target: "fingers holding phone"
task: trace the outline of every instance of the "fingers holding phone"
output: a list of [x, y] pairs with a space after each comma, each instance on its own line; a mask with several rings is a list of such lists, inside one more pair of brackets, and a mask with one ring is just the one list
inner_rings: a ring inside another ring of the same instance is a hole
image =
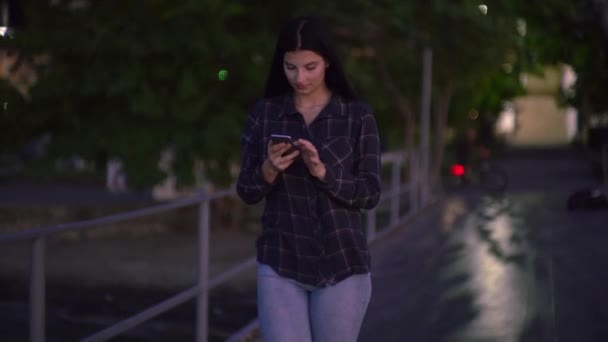
[[310, 141], [303, 139], [298, 139], [294, 144], [298, 149], [302, 151], [302, 158], [304, 162], [308, 168], [311, 175], [318, 178], [322, 180], [325, 178], [326, 171], [325, 164], [321, 160], [318, 151], [314, 145]]
[[272, 168], [278, 172], [283, 171], [288, 168], [299, 154], [298, 148], [296, 149], [290, 136], [284, 135], [277, 135], [273, 134], [268, 145], [268, 159]]

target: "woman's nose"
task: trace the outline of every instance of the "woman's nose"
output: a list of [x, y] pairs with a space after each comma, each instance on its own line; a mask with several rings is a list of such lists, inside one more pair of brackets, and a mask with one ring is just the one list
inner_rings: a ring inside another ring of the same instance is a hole
[[299, 71], [296, 71], [296, 73], [295, 78], [296, 82], [302, 82], [304, 79], [304, 73]]

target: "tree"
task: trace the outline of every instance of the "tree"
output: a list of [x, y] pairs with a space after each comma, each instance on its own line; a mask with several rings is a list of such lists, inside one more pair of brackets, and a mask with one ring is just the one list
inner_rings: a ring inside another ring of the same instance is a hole
[[[238, 157], [240, 127], [247, 110], [243, 104], [252, 102], [258, 94], [250, 89], [261, 89], [261, 74], [255, 69], [265, 63], [269, 41], [264, 33], [249, 32], [240, 20], [251, 20], [244, 7], [235, 2], [211, 1], [183, 1], [179, 3], [156, 0], [141, 2], [126, 2], [112, 1], [94, 2], [86, 8], [71, 9], [66, 6], [41, 6], [39, 2], [31, 1], [24, 5], [28, 24], [13, 41], [15, 51], [20, 51], [23, 63], [34, 64], [40, 77], [30, 90], [31, 101], [11, 108], [11, 116], [36, 122], [36, 127], [28, 127], [30, 137], [36, 130], [47, 130], [53, 133], [53, 150], [55, 156], [69, 151], [91, 157], [99, 150], [124, 158], [132, 185], [143, 186], [153, 184], [164, 176], [157, 168], [160, 152], [166, 146], [174, 146], [178, 156], [177, 169], [183, 181], [192, 181], [192, 163], [194, 159], [211, 160], [207, 170], [215, 181], [224, 184], [231, 179], [225, 171]], [[33, 63], [35, 56], [51, 56], [48, 63]]]
[[574, 91], [565, 93], [562, 100], [579, 108], [579, 112], [582, 116], [582, 130], [587, 129], [590, 114], [608, 112], [608, 102], [605, 95], [605, 85], [608, 80], [608, 33], [605, 29], [608, 7], [600, 1], [592, 0], [565, 1], [560, 0], [543, 1], [543, 6], [530, 6], [524, 2], [519, 3], [518, 9], [525, 20], [527, 31], [525, 38], [529, 69], [543, 65], [568, 64], [572, 66], [578, 75]]
[[[397, 121], [402, 124], [402, 145], [410, 152], [416, 143], [421, 77], [421, 53], [424, 47], [431, 47], [433, 51], [433, 101], [435, 129], [433, 139], [434, 144], [432, 165], [434, 180], [437, 181], [445, 144], [448, 115], [463, 117], [476, 105], [486, 106], [485, 110], [498, 112], [496, 101], [487, 101], [492, 96], [503, 100], [517, 93], [519, 80], [515, 69], [509, 74], [505, 73], [504, 67], [507, 63], [513, 69], [518, 68], [522, 45], [517, 30], [517, 18], [513, 5], [492, 5], [488, 13], [480, 12], [477, 1], [434, 1], [430, 3], [408, 3], [386, 0], [379, 3], [354, 2], [348, 12], [341, 11], [340, 24], [346, 27], [341, 30], [351, 46], [352, 56], [357, 69], [368, 71], [359, 73], [360, 83], [382, 111], [380, 121], [389, 122], [394, 128]], [[467, 97], [458, 99], [458, 108], [451, 107], [454, 94]], [[358, 20], [357, 12], [366, 14], [363, 20]], [[398, 118], [385, 112], [402, 114]]]
[[[532, 6], [523, 0], [488, 4], [487, 13], [479, 11], [479, 3], [471, 0], [439, 0], [428, 3], [385, 0], [373, 3], [361, 0], [342, 2], [315, 1], [298, 4], [269, 3], [262, 8], [254, 3], [214, 0], [203, 2], [192, 0], [177, 2], [154, 0], [133, 3], [114, 1], [93, 2], [89, 8], [69, 9], [64, 6], [42, 6], [32, 0], [23, 4], [27, 25], [10, 44], [21, 53], [21, 61], [35, 65], [40, 77], [29, 93], [29, 100], [11, 100], [10, 112], [3, 120], [14, 128], [5, 139], [7, 149], [44, 130], [53, 131], [55, 155], [73, 151], [90, 157], [100, 149], [124, 158], [132, 180], [143, 186], [151, 185], [163, 176], [156, 168], [161, 149], [173, 145], [179, 157], [176, 166], [182, 182], [191, 182], [193, 160], [204, 160], [210, 177], [217, 183], [227, 184], [232, 178], [225, 170], [239, 159], [239, 135], [248, 107], [260, 96], [276, 33], [287, 17], [303, 13], [314, 13], [323, 16], [333, 31], [355, 87], [375, 110], [386, 148], [413, 148], [416, 142], [421, 78], [421, 51], [426, 46], [433, 48], [434, 169], [437, 176], [442, 159], [447, 127], [465, 121], [471, 108], [491, 117], [497, 114], [503, 101], [520, 93], [519, 73], [534, 68], [541, 62], [567, 60], [578, 66], [588, 65], [597, 52], [577, 39], [576, 33], [564, 30], [568, 25], [577, 22], [576, 7], [566, 0], [553, 0]], [[564, 42], [586, 47], [589, 54], [575, 53], [565, 59], [560, 56]], [[49, 63], [36, 63], [36, 56], [49, 56]], [[521, 35], [522, 21], [527, 24], [527, 35]], [[591, 72], [583, 79], [597, 76]]]

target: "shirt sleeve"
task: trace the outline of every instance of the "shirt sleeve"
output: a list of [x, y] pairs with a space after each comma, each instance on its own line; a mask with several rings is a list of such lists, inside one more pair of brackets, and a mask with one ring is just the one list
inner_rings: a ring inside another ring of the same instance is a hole
[[241, 168], [237, 182], [236, 189], [239, 196], [246, 204], [255, 204], [261, 201], [272, 188], [273, 184], [268, 183], [265, 179], [262, 173], [261, 168], [264, 156], [262, 155], [263, 147], [259, 145], [263, 143], [264, 140], [262, 136], [263, 126], [260, 118], [263, 113], [265, 105], [261, 100], [253, 108], [248, 116], [241, 138]]
[[379, 201], [381, 192], [380, 183], [380, 170], [381, 166], [380, 153], [380, 145], [377, 125], [373, 113], [363, 115], [361, 128], [354, 151], [354, 166], [352, 170], [345, 170], [340, 166], [333, 166], [326, 164], [326, 173], [325, 180], [319, 183], [322, 189], [326, 191], [334, 198], [341, 203], [348, 206], [364, 209], [371, 209], [375, 207]]

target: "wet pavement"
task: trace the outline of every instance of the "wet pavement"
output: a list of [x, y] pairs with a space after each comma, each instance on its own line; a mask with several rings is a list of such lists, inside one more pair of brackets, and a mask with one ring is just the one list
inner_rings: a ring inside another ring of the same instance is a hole
[[575, 152], [563, 150], [521, 151], [510, 155], [501, 162], [510, 177], [510, 188], [503, 197], [490, 197], [472, 188], [451, 195], [379, 244], [373, 253], [373, 294], [359, 341], [608, 341], [608, 209], [593, 211], [571, 212], [566, 209], [567, 195], [580, 188], [597, 185], [598, 181], [592, 179], [588, 165]]

